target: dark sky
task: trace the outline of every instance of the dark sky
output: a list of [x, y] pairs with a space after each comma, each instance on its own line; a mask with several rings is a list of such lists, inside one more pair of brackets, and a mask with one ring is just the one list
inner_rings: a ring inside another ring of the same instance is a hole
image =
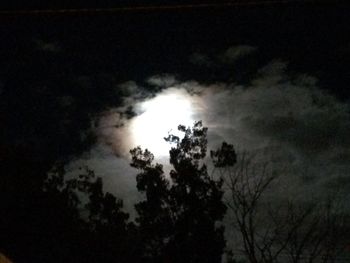
[[[191, 70], [185, 66], [188, 56], [194, 52], [215, 52], [236, 44], [245, 44], [259, 47], [259, 57], [252, 63], [263, 64], [267, 60], [278, 57], [289, 62], [291, 70], [310, 73], [320, 78], [322, 85], [341, 97], [350, 95], [346, 87], [349, 80], [347, 69], [349, 65], [349, 9], [346, 5], [336, 1], [327, 4], [314, 1], [307, 3], [298, 3], [208, 8], [197, 8], [187, 9], [135, 11], [108, 13], [90, 13], [38, 15], [29, 14], [25, 15], [15, 14], [1, 16], [2, 48], [2, 72], [8, 77], [6, 70], [12, 70], [16, 59], [31, 59], [30, 54], [34, 39], [50, 42], [56, 42], [62, 47], [63, 53], [53, 63], [51, 72], [41, 72], [45, 74], [65, 74], [69, 71], [73, 74], [93, 74], [97, 72], [118, 72], [120, 79], [141, 78], [157, 72], [179, 72], [193, 76]], [[111, 1], [98, 5], [94, 2], [70, 4], [63, 2], [59, 5], [43, 6], [30, 2], [11, 8], [31, 10], [35, 8], [86, 7], [92, 8], [97, 7], [133, 6], [146, 4], [142, 1], [136, 2], [120, 1], [113, 4]], [[178, 3], [178, 1], [155, 1], [155, 6]], [[33, 76], [40, 74], [39, 72], [32, 72]], [[228, 77], [221, 73], [223, 78]], [[46, 71], [51, 69], [44, 67]]]

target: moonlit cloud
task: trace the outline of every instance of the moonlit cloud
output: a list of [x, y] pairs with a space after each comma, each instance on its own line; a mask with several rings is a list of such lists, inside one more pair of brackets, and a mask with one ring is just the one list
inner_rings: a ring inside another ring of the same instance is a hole
[[[162, 140], [170, 130], [175, 131], [178, 124], [190, 125], [194, 120], [203, 120], [204, 125], [208, 127], [209, 150], [218, 147], [223, 140], [233, 144], [238, 151], [260, 152], [265, 158], [273, 156], [273, 165], [288, 164], [284, 179], [284, 185], [288, 185], [293, 194], [303, 195], [309, 186], [305, 181], [312, 182], [312, 192], [322, 193], [328, 189], [341, 189], [345, 192], [350, 189], [349, 173], [350, 169], [350, 140], [348, 134], [350, 127], [349, 105], [345, 104], [318, 87], [316, 79], [307, 75], [289, 76], [287, 64], [276, 59], [260, 69], [248, 85], [240, 85], [232, 83], [214, 83], [205, 85], [195, 80], [179, 82], [176, 77], [168, 74], [152, 76], [146, 79], [143, 86], [132, 81], [121, 84], [119, 88], [124, 97], [123, 105], [104, 113], [100, 116], [96, 130], [99, 138], [98, 143], [80, 162], [85, 162], [93, 167], [105, 181], [106, 188], [125, 200], [128, 209], [132, 209], [132, 204], [138, 197], [135, 180], [136, 171], [129, 167], [129, 148], [139, 145], [152, 151], [157, 155], [161, 153], [156, 149], [151, 149], [159, 142], [166, 143]], [[252, 48], [241, 48], [240, 56], [256, 50]], [[148, 89], [147, 84], [158, 89]], [[134, 112], [130, 116], [124, 112], [129, 111]], [[160, 160], [167, 166], [167, 160]]]

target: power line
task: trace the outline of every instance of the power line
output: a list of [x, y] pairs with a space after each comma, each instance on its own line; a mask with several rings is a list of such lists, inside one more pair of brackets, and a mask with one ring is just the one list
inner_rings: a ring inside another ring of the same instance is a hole
[[6, 10], [0, 11], [0, 16], [24, 16], [57, 15], [79, 15], [110, 14], [118, 13], [137, 12], [155, 12], [160, 11], [183, 10], [199, 9], [222, 8], [247, 7], [252, 6], [264, 6], [277, 5], [294, 4], [315, 3], [313, 4], [322, 3], [330, 3], [334, 4], [340, 1], [335, 0], [323, 0], [319, 1], [315, 0], [262, 0], [252, 1], [248, 0], [246, 1], [233, 1], [218, 3], [208, 3], [168, 5], [154, 5], [132, 6], [117, 7], [105, 8], [78, 8], [56, 9], [38, 9]]

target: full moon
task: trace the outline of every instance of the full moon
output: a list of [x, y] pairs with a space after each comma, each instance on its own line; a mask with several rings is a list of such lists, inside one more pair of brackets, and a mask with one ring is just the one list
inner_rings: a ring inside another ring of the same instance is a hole
[[177, 129], [178, 125], [182, 124], [186, 126], [192, 126], [194, 122], [193, 117], [193, 109], [190, 95], [188, 94], [186, 90], [180, 89], [170, 88], [165, 90], [152, 99], [142, 102], [136, 105], [136, 111], [140, 114], [133, 119], [130, 125], [131, 138], [133, 146], [140, 146], [144, 149], [148, 149], [154, 154], [156, 158], [163, 158], [168, 156], [171, 145], [163, 139], [169, 134], [173, 134], [181, 137]]

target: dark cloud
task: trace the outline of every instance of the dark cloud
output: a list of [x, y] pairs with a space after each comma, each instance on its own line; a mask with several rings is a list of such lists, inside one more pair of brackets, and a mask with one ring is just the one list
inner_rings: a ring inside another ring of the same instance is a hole
[[45, 52], [49, 52], [56, 53], [61, 51], [62, 50], [58, 43], [56, 42], [52, 42], [46, 41], [39, 39], [35, 39], [37, 40], [34, 40], [35, 45], [38, 50], [41, 50]]
[[257, 50], [257, 48], [249, 45], [235, 45], [228, 48], [223, 52], [218, 55], [216, 53], [212, 54], [208, 54], [199, 52], [195, 52], [189, 56], [189, 62], [196, 66], [200, 66], [210, 68], [221, 68], [224, 64], [227, 68], [227, 65], [233, 65], [242, 60], [247, 58], [249, 56], [254, 54]]
[[249, 55], [250, 55], [256, 51], [257, 49], [258, 48], [247, 45], [236, 45], [238, 46], [233, 46], [229, 48], [221, 55], [219, 57], [220, 60], [225, 63], [235, 63], [237, 60], [242, 59]]
[[195, 65], [201, 66], [210, 67], [214, 65], [212, 60], [211, 59], [208, 55], [197, 52], [196, 52], [192, 54], [189, 59], [190, 63], [194, 64]]

